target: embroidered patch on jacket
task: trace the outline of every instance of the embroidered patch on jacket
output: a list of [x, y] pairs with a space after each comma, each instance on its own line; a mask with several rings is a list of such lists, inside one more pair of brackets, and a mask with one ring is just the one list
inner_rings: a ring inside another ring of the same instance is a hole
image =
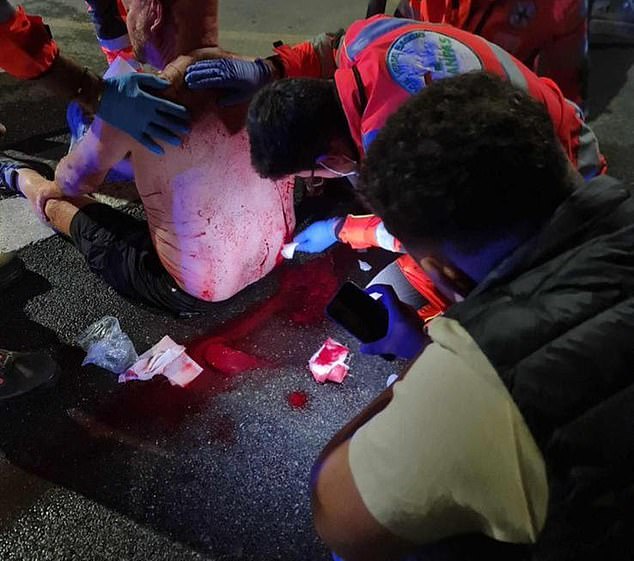
[[418, 30], [409, 32], [398, 38], [389, 48], [386, 60], [390, 74], [397, 83], [412, 95], [418, 92], [433, 80], [445, 78], [472, 71], [482, 70], [483, 66], [479, 58], [468, 46], [448, 36], [435, 32]]

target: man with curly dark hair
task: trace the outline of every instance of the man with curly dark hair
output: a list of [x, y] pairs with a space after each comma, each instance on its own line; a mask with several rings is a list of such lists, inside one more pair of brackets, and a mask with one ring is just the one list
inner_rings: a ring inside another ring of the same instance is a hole
[[[634, 351], [630, 341], [634, 323], [634, 199], [631, 190], [605, 175], [586, 184], [565, 158], [545, 110], [522, 92], [490, 75], [477, 73], [436, 82], [403, 106], [388, 122], [371, 146], [358, 188], [371, 207], [402, 240], [411, 255], [441, 285], [464, 299], [428, 325], [429, 344], [400, 379], [333, 438], [315, 465], [313, 505], [317, 530], [329, 546], [346, 560], [391, 560], [416, 551], [419, 559], [555, 559], [560, 560], [627, 559], [632, 525], [630, 489], [634, 483], [634, 442], [630, 436], [634, 393], [631, 373]], [[387, 301], [391, 321], [385, 343], [400, 344], [408, 317]]]
[[[313, 186], [315, 178], [347, 177], [354, 183], [359, 165], [388, 117], [413, 95], [438, 80], [473, 71], [486, 71], [499, 76], [521, 88], [546, 107], [565, 153], [587, 179], [605, 171], [605, 162], [598, 149], [596, 138], [573, 103], [565, 99], [557, 86], [551, 80], [539, 77], [499, 47], [475, 35], [449, 26], [379, 16], [353, 23], [344, 35], [331, 35], [332, 49], [320, 49], [334, 60], [326, 64], [327, 57], [321, 57], [319, 64], [311, 63], [308, 67], [322, 70], [322, 77], [300, 78], [272, 81], [253, 98], [247, 119], [253, 165], [261, 175], [274, 177], [292, 173], [302, 176]], [[395, 252], [402, 252], [402, 245], [377, 217], [349, 215], [315, 222], [295, 237], [298, 252], [319, 253], [339, 241], [358, 249], [376, 246]], [[437, 290], [427, 275], [407, 256], [402, 256], [381, 272], [372, 282], [391, 285], [401, 299], [416, 307], [422, 320], [427, 321], [443, 311], [450, 301]], [[288, 63], [296, 59], [280, 47], [277, 54]], [[187, 76], [191, 86], [196, 83], [197, 71], [191, 67]], [[495, 167], [495, 160], [482, 162], [483, 166]], [[334, 80], [326, 79], [325, 69], [330, 69]], [[371, 348], [365, 347], [363, 352], [376, 353]]]

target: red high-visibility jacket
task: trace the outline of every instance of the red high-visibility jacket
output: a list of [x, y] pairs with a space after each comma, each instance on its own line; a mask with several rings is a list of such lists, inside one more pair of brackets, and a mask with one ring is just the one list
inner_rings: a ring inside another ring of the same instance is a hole
[[539, 77], [519, 61], [498, 46], [481, 37], [445, 24], [435, 24], [379, 15], [368, 19], [354, 22], [340, 40], [336, 35], [322, 34], [313, 40], [292, 47], [283, 45], [276, 48], [287, 76], [334, 77], [337, 89], [349, 126], [350, 134], [362, 156], [387, 119], [401, 104], [431, 81], [471, 71], [481, 70], [490, 72], [510, 81], [543, 104], [551, 116], [555, 130], [568, 156], [584, 177], [590, 178], [606, 170], [605, 160], [599, 152], [597, 138], [586, 124], [582, 112], [574, 103], [566, 99], [556, 84], [548, 78]]
[[43, 22], [41, 17], [26, 14], [23, 7], [18, 7], [13, 18], [6, 22], [0, 23], [0, 68], [19, 79], [31, 79], [36, 78], [48, 71], [59, 54], [59, 49], [52, 37], [49, 29]]
[[587, 8], [585, 0], [402, 0], [397, 11], [404, 17], [436, 23], [447, 23], [467, 31], [480, 35], [503, 48], [541, 76], [545, 76], [554, 80], [562, 90], [565, 96], [578, 104], [583, 103], [587, 66]]

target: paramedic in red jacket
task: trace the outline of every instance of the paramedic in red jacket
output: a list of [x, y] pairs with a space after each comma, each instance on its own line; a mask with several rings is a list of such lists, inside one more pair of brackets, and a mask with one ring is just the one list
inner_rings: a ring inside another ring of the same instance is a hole
[[[569, 158], [586, 178], [603, 171], [605, 163], [598, 150], [596, 139], [587, 125], [578, 107], [564, 96], [553, 80], [538, 77], [524, 65], [498, 46], [478, 36], [447, 25], [432, 24], [379, 15], [369, 19], [354, 22], [345, 33], [323, 34], [311, 41], [294, 46], [278, 45], [274, 56], [267, 59], [245, 60], [236, 58], [201, 61], [189, 67], [185, 79], [191, 89], [224, 88], [228, 91], [220, 101], [228, 104], [242, 101], [276, 78], [308, 77], [334, 80], [336, 94], [348, 125], [348, 133], [354, 144], [356, 160], [361, 157], [386, 120], [401, 104], [431, 81], [471, 71], [484, 70], [509, 80], [545, 105], [554, 122], [557, 133]], [[284, 92], [297, 87], [289, 81], [274, 85], [260, 100], [284, 97]], [[253, 126], [253, 134], [263, 139], [273, 130], [260, 115], [257, 126]], [[310, 91], [318, 80], [305, 83], [304, 88]], [[282, 161], [269, 163], [273, 166], [290, 167]], [[252, 107], [252, 116], [256, 116], [257, 110]], [[288, 172], [302, 171], [298, 167]], [[262, 169], [261, 173], [266, 174], [270, 170]]]

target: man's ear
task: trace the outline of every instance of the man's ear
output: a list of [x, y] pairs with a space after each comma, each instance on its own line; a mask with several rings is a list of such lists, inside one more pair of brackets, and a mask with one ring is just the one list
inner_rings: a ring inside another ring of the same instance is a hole
[[149, 0], [150, 7], [148, 7], [149, 13], [149, 21], [151, 22], [150, 31], [154, 34], [158, 33], [164, 23], [164, 8], [161, 0]]

